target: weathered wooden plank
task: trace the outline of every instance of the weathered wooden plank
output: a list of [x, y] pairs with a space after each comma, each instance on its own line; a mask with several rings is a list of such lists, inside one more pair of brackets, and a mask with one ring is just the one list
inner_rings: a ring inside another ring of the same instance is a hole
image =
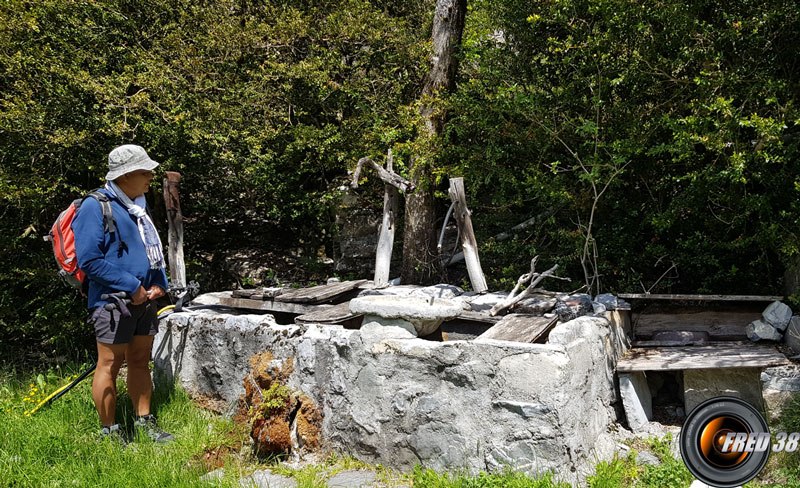
[[534, 343], [550, 331], [557, 321], [557, 317], [548, 318], [525, 314], [509, 314], [488, 330], [479, 336], [478, 339], [489, 339], [531, 343]]
[[171, 171], [166, 171], [166, 178], [164, 179], [163, 192], [168, 220], [168, 256], [170, 276], [170, 281], [173, 287], [186, 287], [186, 276], [183, 247], [183, 218], [180, 205], [179, 192], [179, 183], [181, 179], [180, 173]]
[[[376, 251], [376, 260], [374, 278], [374, 285], [377, 287], [383, 287], [388, 285], [395, 230], [396, 229], [395, 222], [399, 207], [399, 193], [397, 188], [387, 183], [385, 185], [383, 214]], [[393, 172], [393, 157], [391, 149], [389, 149], [386, 164], [386, 168], [389, 172]]]
[[760, 318], [761, 314], [757, 312], [737, 312], [701, 311], [688, 313], [656, 313], [650, 314], [646, 313], [634, 314], [633, 318], [634, 328], [633, 326], [634, 336], [638, 339], [651, 339], [654, 334], [661, 331], [675, 331], [708, 332], [711, 338], [717, 340], [734, 340], [746, 338], [745, 328], [751, 322]]
[[361, 315], [351, 313], [349, 309], [349, 302], [350, 301], [335, 305], [302, 315], [295, 318], [295, 323], [332, 323], [334, 324], [352, 320], [352, 319], [360, 316]]
[[283, 293], [283, 288], [277, 287], [271, 288], [242, 289], [232, 290], [232, 297], [237, 298], [248, 298], [258, 300], [264, 300], [273, 298]]
[[464, 310], [458, 315], [457, 319], [466, 321], [470, 321], [483, 323], [488, 324], [495, 324], [504, 318], [500, 316], [491, 316], [487, 313], [483, 312], [470, 311]]
[[323, 308], [331, 307], [333, 305], [323, 304], [311, 304], [289, 303], [280, 302], [271, 299], [263, 300], [255, 300], [244, 298], [230, 298], [222, 297], [219, 300], [219, 304], [238, 308], [272, 312], [283, 312], [297, 314], [307, 314]]
[[685, 294], [619, 294], [618, 298], [637, 300], [637, 299], [648, 300], [664, 300], [687, 301], [781, 301], [785, 297], [779, 296], [766, 296], [744, 295], [707, 295]]
[[772, 346], [764, 346], [743, 344], [741, 345], [721, 345], [640, 349], [630, 349], [617, 363], [617, 372], [679, 370], [754, 367], [762, 368], [790, 364], [786, 357]]
[[449, 194], [455, 206], [454, 212], [457, 223], [461, 232], [462, 248], [465, 257], [468, 273], [473, 290], [480, 293], [488, 290], [488, 288], [484, 274], [481, 267], [477, 243], [474, 233], [469, 210], [466, 204], [466, 199], [463, 178], [450, 178], [450, 183]]
[[275, 298], [275, 301], [283, 302], [304, 303], [320, 303], [331, 300], [337, 297], [353, 290], [366, 283], [368, 280], [357, 280], [355, 281], [349, 281], [292, 290], [286, 290], [279, 296]]

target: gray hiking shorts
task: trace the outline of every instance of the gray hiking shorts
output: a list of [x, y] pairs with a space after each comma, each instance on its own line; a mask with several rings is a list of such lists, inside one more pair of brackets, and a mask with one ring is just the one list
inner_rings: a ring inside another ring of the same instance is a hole
[[158, 331], [158, 321], [156, 313], [156, 305], [151, 302], [139, 305], [128, 305], [127, 307], [130, 313], [130, 317], [123, 317], [121, 312], [117, 307], [109, 311], [101, 307], [93, 309], [87, 322], [94, 325], [97, 342], [108, 344], [124, 344], [131, 343], [135, 335], [155, 335]]

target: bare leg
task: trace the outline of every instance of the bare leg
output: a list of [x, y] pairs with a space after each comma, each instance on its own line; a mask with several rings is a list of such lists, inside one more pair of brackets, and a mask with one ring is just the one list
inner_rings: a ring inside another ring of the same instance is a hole
[[131, 398], [135, 414], [139, 416], [150, 414], [150, 406], [152, 391], [152, 384], [149, 367], [149, 363], [151, 355], [151, 349], [154, 336], [134, 336], [133, 341], [129, 344], [126, 356], [128, 371], [127, 380], [128, 392]]
[[106, 344], [97, 342], [98, 359], [92, 385], [92, 396], [103, 427], [115, 424], [115, 414], [117, 394], [116, 383], [117, 375], [125, 357], [125, 352], [128, 347], [128, 344]]

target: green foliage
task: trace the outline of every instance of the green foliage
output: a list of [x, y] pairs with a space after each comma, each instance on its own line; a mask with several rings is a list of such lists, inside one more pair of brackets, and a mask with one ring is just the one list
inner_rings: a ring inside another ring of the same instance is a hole
[[636, 464], [636, 452], [630, 451], [627, 457], [623, 458], [616, 456], [610, 461], [602, 461], [595, 466], [595, 474], [587, 478], [587, 484], [589, 488], [619, 488], [625, 486], [632, 486], [635, 481], [644, 470]]
[[[0, 5], [0, 343], [5, 351], [35, 350], [50, 355], [92, 346], [92, 331], [84, 323], [83, 300], [56, 281], [48, 245], [39, 238], [71, 200], [102, 183], [108, 150], [127, 141], [143, 145], [165, 170], [181, 171], [188, 274], [208, 290], [232, 286], [226, 263], [227, 252], [241, 248], [269, 249], [276, 254], [303, 247], [310, 257], [322, 246], [334, 250], [334, 205], [348, 168], [362, 155], [380, 160], [390, 146], [395, 149], [395, 169], [405, 175], [412, 154], [431, 167], [438, 205], [446, 209], [446, 178], [464, 175], [484, 269], [492, 287], [509, 289], [537, 254], [543, 270], [557, 262], [574, 283], [545, 282], [550, 289], [574, 289], [588, 275], [598, 275], [600, 290], [779, 294], [785, 269], [800, 255], [800, 120], [795, 40], [800, 36], [800, 8], [789, 0], [759, 0], [729, 4], [707, 1], [632, 2], [628, 0], [470, 1], [456, 92], [425, 101], [448, 113], [446, 132], [441, 139], [419, 140], [419, 95], [428, 64], [433, 0], [403, 0], [386, 4], [364, 0], [273, 2], [153, 0], [43, 1], [10, 0]], [[502, 242], [490, 238], [533, 216], [542, 216], [533, 226]], [[380, 206], [380, 185], [369, 183], [364, 190]], [[161, 215], [158, 177], [149, 199]]]
[[670, 433], [662, 439], [658, 439], [654, 438], [650, 439], [648, 447], [660, 460], [661, 464], [657, 466], [646, 466], [643, 473], [637, 482], [637, 486], [641, 486], [651, 488], [683, 488], [690, 485], [694, 478], [681, 459], [676, 459], [670, 451], [671, 437]]
[[[627, 0], [558, 1], [533, 4], [509, 0], [470, 2], [460, 89], [451, 99], [449, 134], [451, 171], [465, 175], [481, 241], [551, 206], [559, 210], [553, 218], [539, 225], [533, 236], [521, 236], [528, 249], [519, 250], [519, 243], [499, 244], [520, 251], [522, 256], [541, 254], [544, 262], [561, 262], [566, 276], [583, 277], [581, 262], [590, 216], [594, 216], [590, 246], [596, 246], [603, 288], [629, 291], [650, 288], [674, 263], [675, 267], [652, 291], [723, 292], [779, 292], [783, 268], [797, 252], [798, 197], [798, 74], [793, 47], [800, 28], [796, 3], [767, 0], [730, 5], [708, 2], [631, 3]], [[487, 260], [494, 269], [510, 264], [505, 255], [501, 261]], [[595, 198], [608, 183], [607, 192]]]
[[[315, 250], [332, 235], [332, 201], [349, 165], [364, 155], [376, 156], [407, 135], [397, 109], [413, 100], [420, 83], [431, 8], [418, 0], [395, 2], [389, 9], [361, 0], [345, 0], [316, 5], [304, 2], [189, 2], [177, 0], [29, 1], [11, 0], [0, 6], [0, 175], [0, 343], [16, 350], [36, 348], [52, 354], [92, 343], [92, 331], [83, 324], [83, 300], [58, 284], [48, 246], [40, 240], [60, 211], [73, 199], [100, 185], [106, 170], [106, 154], [117, 144], [131, 142], [143, 145], [164, 169], [183, 173], [181, 188], [189, 278], [200, 278], [205, 289], [227, 286], [223, 250], [242, 247], [297, 248], [298, 241]], [[150, 198], [158, 211], [160, 190], [157, 177]]]

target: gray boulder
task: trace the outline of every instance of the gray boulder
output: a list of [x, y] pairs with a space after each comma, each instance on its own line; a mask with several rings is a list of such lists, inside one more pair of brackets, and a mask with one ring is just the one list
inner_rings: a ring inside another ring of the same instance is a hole
[[558, 316], [560, 322], [567, 322], [582, 316], [594, 313], [591, 297], [586, 294], [575, 294], [577, 295], [559, 296], [554, 311]]
[[598, 295], [594, 298], [594, 302], [599, 303], [605, 306], [606, 310], [610, 311], [615, 310], [630, 310], [630, 304], [623, 299], [619, 298], [612, 294], [607, 293]]
[[785, 330], [792, 317], [792, 311], [788, 306], [778, 301], [775, 301], [768, 306], [762, 313], [763, 319], [776, 329], [782, 332]]
[[787, 344], [794, 354], [800, 354], [800, 316], [792, 317], [786, 330], [783, 338], [785, 343]]
[[782, 334], [769, 323], [762, 320], [756, 320], [748, 325], [746, 328], [747, 337], [751, 340], [755, 342], [763, 340], [772, 341], [780, 341], [782, 338]]
[[513, 311], [516, 313], [522, 313], [540, 315], [552, 311], [557, 303], [556, 297], [551, 297], [544, 295], [538, 295], [534, 294], [525, 298], [516, 304]]

